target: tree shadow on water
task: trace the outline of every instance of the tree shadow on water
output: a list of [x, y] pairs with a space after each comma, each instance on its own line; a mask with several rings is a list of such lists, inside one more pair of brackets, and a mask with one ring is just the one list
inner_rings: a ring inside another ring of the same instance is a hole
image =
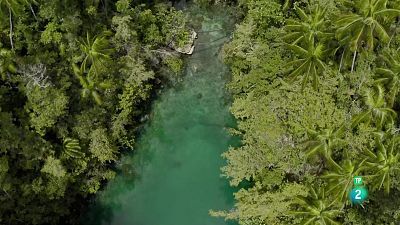
[[81, 225], [107, 225], [111, 224], [111, 221], [113, 217], [113, 210], [112, 206], [100, 204], [98, 203], [92, 203], [90, 207], [90, 211], [89, 212], [80, 222]]

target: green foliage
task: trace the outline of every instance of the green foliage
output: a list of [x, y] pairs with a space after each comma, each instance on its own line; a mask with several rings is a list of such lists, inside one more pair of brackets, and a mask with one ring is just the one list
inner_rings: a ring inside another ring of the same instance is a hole
[[110, 46], [107, 36], [112, 34], [108, 32], [104, 32], [103, 34], [92, 37], [87, 32], [86, 38], [80, 41], [80, 50], [84, 53], [84, 57], [83, 61], [81, 65], [81, 70], [86, 72], [87, 69], [88, 76], [94, 77], [99, 75], [102, 69], [104, 69], [107, 63], [107, 61], [111, 59], [110, 56], [114, 50]]
[[383, 88], [379, 85], [376, 87], [377, 91], [375, 92], [368, 90], [365, 95], [365, 102], [367, 109], [354, 117], [352, 123], [353, 127], [361, 122], [365, 121], [369, 124], [373, 120], [378, 129], [382, 129], [384, 125], [388, 123], [391, 125], [393, 124], [397, 114], [394, 110], [386, 106], [385, 98], [385, 94]]
[[91, 95], [96, 103], [101, 106], [103, 102], [102, 98], [98, 92], [99, 89], [105, 89], [110, 87], [112, 85], [108, 82], [104, 82], [98, 83], [95, 81], [93, 79], [89, 74], [84, 75], [84, 73], [83, 68], [79, 69], [74, 63], [72, 66], [75, 75], [79, 80], [80, 83], [83, 88], [82, 93], [82, 97], [85, 98], [89, 96], [87, 95]]
[[295, 44], [299, 42], [311, 43], [315, 43], [317, 40], [321, 40], [327, 37], [329, 35], [325, 31], [327, 26], [325, 17], [326, 9], [324, 9], [318, 5], [312, 10], [310, 16], [303, 10], [297, 6], [294, 8], [300, 19], [300, 21], [296, 20], [288, 19], [285, 28], [289, 32], [283, 39], [294, 40], [292, 44]]
[[301, 218], [302, 218], [301, 224], [313, 224], [318, 225], [316, 224], [336, 225], [341, 224], [335, 219], [341, 212], [334, 202], [327, 197], [323, 188], [315, 189], [311, 186], [308, 197], [301, 196], [297, 197], [297, 204], [298, 210], [294, 211], [293, 214]]
[[263, 1], [251, 0], [246, 2], [249, 9], [247, 13], [248, 14], [247, 19], [249, 19], [252, 24], [256, 26], [256, 33], [258, 37], [263, 37], [270, 26], [281, 26], [284, 22], [284, 18], [283, 13], [281, 10], [281, 6], [278, 2], [280, 1], [270, 0], [272, 1]]
[[312, 156], [318, 154], [326, 158], [329, 164], [338, 170], [340, 167], [332, 158], [332, 152], [336, 146], [340, 144], [341, 140], [341, 136], [343, 135], [344, 131], [344, 126], [342, 125], [341, 127], [335, 130], [329, 129], [325, 129], [319, 132], [312, 130], [308, 132], [311, 137], [311, 139], [306, 142], [306, 156]]
[[390, 193], [391, 184], [391, 180], [395, 173], [400, 170], [400, 157], [399, 144], [400, 138], [398, 135], [394, 135], [394, 136], [389, 133], [382, 133], [377, 134], [376, 143], [376, 151], [369, 149], [365, 149], [366, 154], [367, 156], [366, 160], [366, 164], [367, 168], [372, 174], [371, 176], [372, 180], [371, 184], [374, 189], [379, 189], [384, 188], [386, 193]]
[[[13, 33], [14, 28], [13, 21], [13, 16], [17, 16], [15, 17], [21, 16], [25, 7], [25, 6], [30, 5], [30, 0], [1, 0], [0, 3], [0, 21], [5, 24], [6, 18], [8, 18], [9, 22], [9, 42], [10, 40], [11, 49], [14, 50], [14, 43], [13, 39], [14, 31]], [[32, 7], [30, 6], [32, 11], [33, 13]]]
[[0, 74], [2, 79], [5, 80], [8, 78], [6, 77], [17, 72], [17, 69], [15, 64], [13, 61], [13, 55], [11, 51], [3, 48], [0, 48]]
[[118, 110], [118, 114], [113, 118], [112, 131], [112, 136], [116, 138], [120, 138], [122, 143], [127, 146], [133, 147], [133, 133], [129, 132], [126, 128], [135, 124], [134, 117], [140, 113], [137, 109], [141, 102], [147, 100], [149, 97], [149, 90], [151, 90], [151, 84], [147, 83], [156, 75], [151, 71], [147, 71], [142, 62], [134, 59], [131, 53], [123, 58], [124, 66], [120, 70], [121, 74], [123, 74], [127, 78], [123, 86], [123, 92], [119, 97]]
[[3, 175], [5, 172], [6, 174], [9, 169], [8, 162], [6, 157], [1, 157], [0, 160], [0, 173]]
[[4, 16], [8, 16], [8, 10], [9, 10], [14, 14], [20, 13], [24, 5], [25, 2], [26, 4], [26, 1], [20, 0], [3, 0], [1, 1], [0, 2], [0, 6], [2, 14], [1, 13], [2, 18]]
[[7, 173], [9, 169], [8, 159], [5, 157], [1, 157], [0, 160], [0, 189], [1, 187], [4, 191], [6, 188], [4, 186], [4, 181]]
[[303, 89], [311, 79], [315, 90], [317, 88], [319, 76], [326, 68], [325, 64], [322, 60], [326, 55], [327, 50], [329, 50], [324, 42], [328, 38], [333, 36], [330, 33], [326, 32], [327, 28], [327, 22], [325, 18], [326, 8], [322, 9], [316, 2], [317, 6], [312, 6], [313, 8], [308, 16], [304, 10], [296, 6], [294, 8], [301, 21], [290, 19], [288, 19], [288, 24], [284, 27], [289, 33], [282, 38], [285, 40], [293, 42], [287, 45], [287, 47], [300, 57], [287, 64], [287, 66], [294, 66], [295, 69], [288, 75], [293, 80], [298, 76], [303, 75], [302, 84]]
[[40, 41], [44, 43], [45, 44], [53, 43], [58, 44], [60, 44], [62, 37], [62, 33], [58, 32], [57, 30], [58, 26], [56, 23], [52, 22], [51, 22], [46, 25], [46, 28], [41, 35], [41, 37]]
[[348, 44], [351, 52], [356, 52], [364, 42], [367, 45], [363, 46], [371, 52], [375, 46], [376, 38], [384, 44], [388, 42], [390, 38], [382, 22], [386, 22], [394, 19], [392, 18], [400, 15], [400, 10], [387, 8], [387, 4], [388, 0], [370, 0], [366, 1], [362, 0], [355, 0], [352, 4], [356, 12], [345, 15], [336, 21], [337, 31], [337, 39], [343, 44]]
[[214, 0], [194, 0], [195, 3], [202, 7], [208, 7], [214, 3]]
[[[150, 5], [128, 0], [112, 1], [89, 1], [0, 0], [0, 196], [0, 224], [79, 224], [81, 215], [85, 212], [89, 200], [110, 180], [115, 176], [113, 164], [118, 158], [122, 149], [133, 149], [136, 132], [146, 111], [153, 88], [154, 79], [159, 79], [157, 71], [164, 67], [155, 52], [166, 49], [172, 40], [182, 44], [187, 41], [189, 30], [185, 14], [160, 1]], [[178, 58], [174, 65], [178, 66]]]
[[128, 43], [133, 41], [137, 36], [137, 34], [135, 30], [131, 29], [132, 18], [129, 14], [125, 16], [114, 16], [112, 20], [112, 23], [114, 27], [115, 32], [115, 36], [114, 37], [118, 44], [119, 43]]
[[28, 90], [27, 95], [28, 101], [25, 107], [29, 113], [31, 126], [41, 135], [45, 134], [46, 129], [51, 128], [58, 120], [60, 118], [65, 115], [68, 107], [68, 97], [61, 91], [51, 87], [45, 88], [43, 89], [37, 86], [36, 86], [31, 89], [33, 90]]
[[174, 10], [173, 8], [168, 8], [162, 5], [157, 7], [156, 16], [163, 19], [163, 23], [161, 25], [159, 29], [163, 37], [165, 37], [165, 41], [164, 43], [168, 44], [174, 41], [180, 47], [184, 46], [187, 42], [190, 34], [186, 28], [188, 19], [183, 12]]
[[228, 219], [234, 219], [238, 220], [240, 224], [267, 224], [276, 225], [290, 222], [293, 219], [291, 215], [287, 213], [295, 202], [294, 196], [305, 196], [307, 192], [303, 185], [294, 183], [282, 185], [278, 190], [274, 191], [262, 192], [262, 185], [256, 184], [253, 188], [246, 190], [242, 189], [235, 194], [235, 199], [239, 201], [236, 205], [236, 209], [234, 211], [226, 212], [216, 212], [212, 211], [210, 215], [217, 216], [223, 216]]
[[304, 76], [302, 80], [302, 88], [304, 88], [308, 82], [312, 79], [312, 84], [314, 89], [316, 89], [319, 83], [318, 79], [318, 75], [325, 69], [325, 65], [322, 59], [324, 55], [324, 45], [319, 43], [315, 45], [313, 41], [310, 41], [306, 49], [301, 47], [297, 45], [291, 44], [287, 46], [295, 53], [299, 55], [299, 59], [290, 62], [287, 66], [293, 66], [295, 69], [289, 74], [289, 78], [293, 80], [295, 78], [300, 75]]
[[79, 144], [79, 141], [75, 139], [67, 138], [63, 141], [64, 152], [68, 157], [75, 158], [80, 158], [84, 157], [85, 154], [81, 151], [81, 148]]
[[66, 174], [66, 172], [60, 160], [53, 158], [55, 157], [49, 156], [46, 160], [46, 161], [42, 169], [41, 170], [42, 173], [46, 173], [57, 178], [64, 177]]
[[377, 68], [376, 71], [378, 77], [377, 82], [384, 84], [387, 88], [388, 92], [387, 99], [388, 97], [388, 106], [393, 107], [395, 103], [396, 98], [398, 95], [400, 88], [400, 55], [397, 51], [391, 50], [387, 50], [383, 52], [381, 57], [385, 63], [383, 67]]
[[[219, 212], [214, 215], [237, 220], [242, 224], [395, 224], [399, 217], [398, 201], [390, 202], [388, 193], [397, 197], [400, 177], [398, 173], [398, 160], [397, 123], [399, 83], [398, 78], [399, 61], [397, 51], [400, 45], [396, 20], [399, 11], [395, 1], [378, 0], [358, 1], [327, 1], [323, 0], [301, 1], [266, 1], [244, 0], [240, 2], [246, 17], [237, 26], [231, 41], [224, 46], [223, 53], [224, 60], [230, 67], [233, 76], [229, 86], [234, 98], [231, 111], [238, 121], [238, 127], [232, 132], [242, 137], [242, 145], [231, 149], [223, 154], [228, 163], [222, 170], [224, 175], [230, 179], [231, 185], [237, 186], [246, 183], [246, 187], [237, 192], [235, 208], [229, 212]], [[353, 176], [364, 176], [371, 195], [363, 208], [349, 206], [348, 196], [353, 184]], [[289, 185], [297, 185], [302, 191], [299, 198], [289, 197], [285, 200], [272, 198], [263, 203], [264, 196], [271, 196], [284, 190]], [[292, 80], [301, 80], [301, 82], [286, 82], [287, 74], [291, 74]], [[346, 67], [351, 55], [353, 60], [351, 68]], [[290, 202], [290, 207], [281, 208], [283, 203]], [[313, 89], [308, 85], [311, 80]]]
[[283, 9], [283, 11], [287, 11], [291, 6], [292, 8], [293, 3], [297, 1], [295, 0], [284, 0]]
[[98, 128], [91, 133], [91, 140], [89, 148], [90, 153], [91, 152], [92, 156], [98, 160], [102, 163], [107, 162], [111, 162], [116, 160], [116, 154], [117, 150], [116, 148], [111, 142], [107, 134], [106, 133], [107, 130], [103, 128]]
[[[397, 51], [400, 45], [396, 19], [400, 14], [398, 1], [376, 0], [341, 1], [315, 0], [311, 1], [239, 0], [238, 14], [245, 17], [237, 26], [231, 41], [224, 46], [222, 55], [232, 71], [232, 80], [228, 86], [235, 97], [231, 110], [239, 122], [235, 133], [242, 136], [242, 146], [231, 149], [223, 154], [228, 164], [221, 170], [235, 187], [247, 182], [249, 187], [240, 189], [235, 196], [235, 208], [228, 212], [212, 212], [215, 215], [237, 220], [241, 224], [294, 224], [302, 222], [312, 224], [393, 224], [399, 220], [399, 190], [400, 182], [397, 132], [391, 133], [397, 125], [399, 57]], [[135, 131], [150, 99], [153, 84], [162, 63], [167, 64], [176, 73], [183, 66], [180, 58], [158, 59], [156, 55], [172, 43], [182, 46], [187, 42], [190, 33], [184, 13], [158, 1], [151, 6], [128, 0], [110, 1], [44, 1], [0, 0], [0, 75], [0, 224], [77, 224], [86, 200], [101, 189], [104, 183], [116, 176], [111, 164], [117, 160], [122, 147], [133, 147]], [[364, 211], [345, 204], [352, 176], [361, 174], [366, 177], [372, 191]], [[302, 85], [297, 82], [286, 83], [284, 79], [288, 73], [296, 80], [301, 77]], [[349, 54], [353, 54], [352, 70], [345, 67]], [[89, 97], [98, 104], [88, 104], [84, 97]], [[48, 87], [37, 85], [44, 80], [48, 81]], [[42, 64], [45, 71], [34, 65]]]
[[355, 165], [353, 161], [347, 159], [342, 162], [343, 165], [339, 166], [332, 171], [328, 171], [322, 178], [327, 179], [329, 190], [328, 188], [327, 193], [335, 195], [338, 200], [342, 202], [347, 202], [349, 193], [350, 193], [353, 183], [354, 177], [359, 175], [363, 169], [363, 165], [365, 161], [364, 159], [360, 164]]
[[165, 64], [171, 69], [174, 74], [179, 74], [179, 72], [181, 72], [183, 68], [183, 60], [177, 57], [167, 57], [164, 61]]

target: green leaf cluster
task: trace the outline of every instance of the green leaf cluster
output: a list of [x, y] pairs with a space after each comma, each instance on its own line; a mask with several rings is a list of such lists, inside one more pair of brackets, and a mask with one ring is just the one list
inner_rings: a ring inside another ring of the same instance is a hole
[[[242, 224], [395, 224], [398, 219], [399, 202], [387, 200], [399, 194], [399, 142], [398, 124], [399, 100], [397, 78], [400, 64], [398, 50], [400, 45], [396, 22], [400, 12], [395, 2], [387, 0], [345, 1], [306, 0], [300, 1], [267, 1], [245, 0], [239, 4], [245, 16], [234, 32], [232, 41], [226, 44], [223, 49], [224, 60], [231, 68], [233, 78], [228, 86], [235, 98], [230, 112], [238, 119], [238, 126], [233, 133], [241, 136], [243, 145], [231, 149], [223, 154], [228, 164], [222, 168], [223, 175], [230, 179], [231, 185], [241, 187], [235, 195], [236, 205], [230, 212], [212, 212], [213, 215], [237, 220]], [[369, 200], [364, 203], [364, 208], [351, 205], [348, 196], [353, 186], [353, 176], [363, 176], [370, 193]]]
[[[113, 1], [0, 0], [0, 220], [0, 224], [79, 224], [91, 198], [109, 181], [115, 177], [115, 162], [123, 152], [133, 149], [137, 132], [148, 111], [148, 106], [155, 88], [166, 79], [158, 74], [165, 66], [158, 52], [163, 51], [173, 54], [168, 44], [172, 41], [183, 44], [188, 40], [189, 29], [185, 13], [173, 8], [169, 1], [157, 1], [152, 4], [146, 4], [142, 1], [123, 0]], [[175, 54], [177, 60], [171, 63], [173, 69], [178, 70], [181, 65], [179, 54]]]

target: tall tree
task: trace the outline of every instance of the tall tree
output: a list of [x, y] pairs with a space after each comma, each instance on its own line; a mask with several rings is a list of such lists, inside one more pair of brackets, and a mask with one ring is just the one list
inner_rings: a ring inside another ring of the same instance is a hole
[[377, 82], [386, 85], [386, 86], [388, 90], [388, 105], [389, 107], [393, 107], [397, 96], [400, 90], [400, 55], [397, 51], [393, 51], [387, 50], [380, 56], [385, 63], [384, 67], [376, 68], [376, 72], [379, 77], [378, 76]]
[[388, 107], [385, 99], [385, 95], [383, 87], [377, 84], [375, 92], [371, 90], [366, 91], [365, 98], [365, 104], [367, 107], [367, 109], [354, 117], [352, 120], [352, 128], [362, 122], [366, 122], [369, 123], [373, 121], [378, 129], [382, 129], [385, 124], [393, 124], [397, 114], [394, 110]]
[[114, 51], [110, 44], [109, 40], [106, 38], [112, 33], [108, 32], [105, 32], [101, 34], [91, 37], [89, 33], [86, 34], [86, 39], [80, 40], [80, 47], [85, 56], [85, 57], [81, 65], [81, 69], [86, 72], [88, 69], [88, 76], [97, 76], [106, 65], [106, 62], [111, 59], [111, 55]]
[[327, 192], [334, 194], [339, 201], [344, 202], [347, 200], [348, 195], [351, 190], [354, 176], [359, 175], [363, 168], [363, 163], [364, 165], [365, 160], [360, 162], [361, 163], [356, 163], [346, 158], [338, 168], [328, 171], [325, 175], [321, 176], [328, 181], [328, 188]]
[[306, 149], [306, 156], [308, 157], [316, 155], [320, 155], [324, 157], [328, 162], [332, 166], [339, 171], [341, 167], [332, 159], [332, 150], [337, 146], [338, 146], [341, 141], [342, 136], [345, 130], [343, 125], [337, 129], [332, 129], [328, 128], [318, 132], [314, 130], [308, 129], [308, 133], [311, 139], [305, 142], [306, 146], [305, 151]]
[[296, 207], [297, 205], [298, 210], [291, 212], [297, 217], [302, 218], [301, 224], [326, 225], [339, 225], [340, 223], [336, 221], [336, 217], [342, 213], [336, 206], [336, 202], [329, 200], [325, 194], [324, 188], [315, 189], [312, 187], [310, 187], [309, 195], [306, 197], [297, 197], [297, 202]]
[[73, 71], [75, 75], [79, 80], [83, 88], [82, 93], [82, 97], [86, 98], [90, 94], [98, 105], [102, 105], [103, 101], [98, 91], [101, 89], [106, 89], [111, 87], [111, 84], [108, 82], [101, 82], [99, 83], [92, 79], [93, 78], [87, 75], [88, 74], [85, 75], [83, 70], [79, 68], [76, 64], [72, 64], [73, 70]]
[[387, 8], [387, 4], [388, 0], [356, 0], [351, 3], [356, 13], [351, 13], [340, 17], [336, 22], [337, 29], [336, 32], [336, 36], [343, 46], [348, 46], [353, 54], [352, 72], [354, 70], [354, 66], [357, 53], [360, 47], [364, 47], [371, 52], [374, 49], [377, 39], [383, 43], [387, 43], [390, 39], [390, 38], [384, 26], [384, 22], [388, 22], [392, 17], [400, 15], [400, 10]]
[[319, 81], [318, 80], [319, 75], [325, 68], [325, 64], [322, 60], [325, 54], [324, 45], [320, 43], [315, 43], [312, 41], [308, 41], [306, 49], [298, 45], [293, 44], [289, 44], [286, 46], [294, 52], [294, 53], [298, 55], [298, 59], [294, 60], [286, 65], [289, 67], [294, 66], [295, 69], [289, 74], [289, 79], [293, 81], [299, 76], [301, 75], [303, 76], [302, 81], [302, 89], [304, 89], [307, 83], [312, 79], [312, 85], [314, 89], [317, 89]]
[[385, 192], [388, 193], [390, 192], [391, 184], [391, 180], [395, 172], [400, 170], [400, 136], [396, 134], [395, 135], [388, 132], [381, 132], [376, 135], [375, 150], [365, 149], [365, 154], [367, 155], [366, 162], [367, 169], [371, 175], [368, 176], [374, 181], [370, 183], [374, 189], [379, 189], [384, 188]]
[[309, 43], [309, 42], [313, 43], [326, 37], [330, 35], [326, 30], [325, 18], [326, 10], [321, 7], [317, 4], [311, 11], [308, 15], [304, 10], [299, 7], [295, 6], [294, 8], [296, 12], [300, 19], [301, 20], [288, 19], [285, 28], [289, 33], [283, 37], [286, 40], [294, 40], [292, 44], [302, 43], [300, 42]]

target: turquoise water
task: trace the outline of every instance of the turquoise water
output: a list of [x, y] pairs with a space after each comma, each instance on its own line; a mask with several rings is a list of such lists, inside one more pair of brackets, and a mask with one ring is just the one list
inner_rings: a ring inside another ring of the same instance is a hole
[[120, 168], [123, 172], [101, 192], [90, 214], [90, 218], [83, 224], [112, 225], [224, 225], [229, 224], [222, 219], [209, 216], [209, 209], [228, 210], [233, 207], [233, 190], [225, 178], [220, 177], [220, 169], [225, 163], [220, 154], [227, 150], [235, 141], [227, 132], [225, 128], [233, 126], [234, 120], [229, 112], [230, 99], [224, 87], [230, 76], [226, 66], [218, 58], [218, 53], [221, 46], [227, 39], [230, 29], [230, 20], [228, 16], [214, 14], [203, 11], [192, 11], [191, 16], [199, 19], [198, 25], [200, 29], [194, 54], [186, 59], [186, 67], [182, 80], [174, 86], [164, 90], [153, 105], [149, 120], [139, 139], [134, 153], [123, 157], [120, 163]]

